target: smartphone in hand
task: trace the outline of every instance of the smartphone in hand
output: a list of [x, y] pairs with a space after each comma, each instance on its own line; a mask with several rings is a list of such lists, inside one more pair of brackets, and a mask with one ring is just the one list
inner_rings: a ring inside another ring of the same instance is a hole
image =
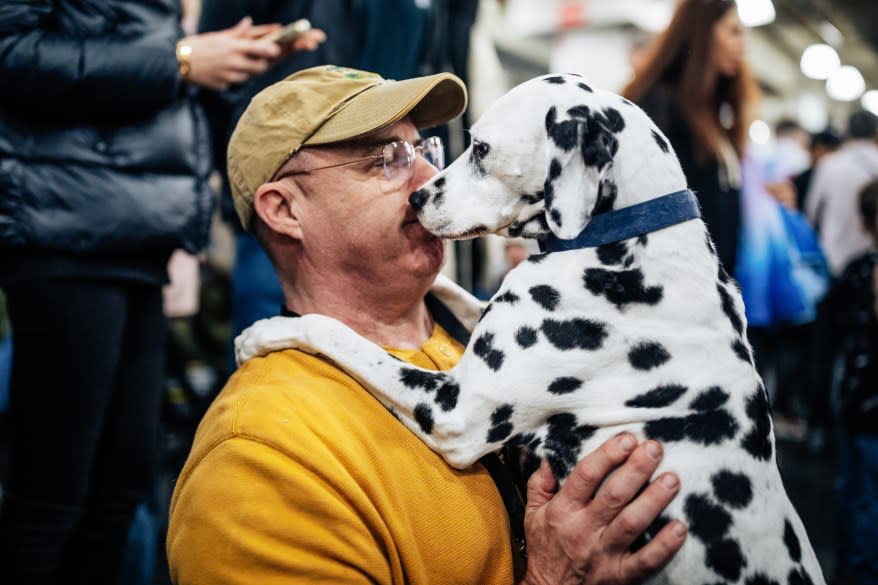
[[307, 19], [303, 18], [290, 23], [273, 33], [267, 36], [267, 40], [283, 45], [290, 43], [294, 41], [303, 34], [311, 29], [311, 22]]

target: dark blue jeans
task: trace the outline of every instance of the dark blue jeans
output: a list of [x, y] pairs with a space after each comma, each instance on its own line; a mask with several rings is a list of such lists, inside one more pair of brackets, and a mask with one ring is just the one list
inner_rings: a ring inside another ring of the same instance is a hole
[[165, 324], [160, 286], [130, 282], [77, 279], [27, 281], [6, 288], [15, 346], [10, 391], [11, 442], [8, 476], [0, 519], [0, 583], [65, 585], [74, 581], [95, 584], [115, 583], [135, 508], [151, 494], [159, 455], [158, 435], [163, 377]]
[[878, 585], [878, 435], [847, 435], [841, 439], [838, 484], [837, 482], [839, 539], [837, 545], [836, 576], [856, 585]]

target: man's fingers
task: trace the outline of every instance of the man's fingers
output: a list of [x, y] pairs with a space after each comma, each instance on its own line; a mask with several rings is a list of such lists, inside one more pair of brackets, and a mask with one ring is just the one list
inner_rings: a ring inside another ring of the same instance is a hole
[[649, 481], [656, 469], [662, 457], [662, 447], [655, 441], [644, 441], [630, 456], [624, 464], [610, 476], [594, 497], [590, 516], [595, 522], [597, 526], [609, 526], [619, 513], [641, 490]]
[[636, 439], [631, 435], [626, 433], [610, 439], [580, 461], [576, 466], [561, 488], [560, 493], [571, 500], [580, 503], [584, 506], [592, 497], [607, 475], [614, 469], [623, 463], [636, 446]]
[[619, 550], [627, 550], [638, 536], [644, 533], [647, 529], [677, 494], [680, 486], [678, 478], [673, 474], [665, 473], [655, 480], [612, 520], [604, 535], [604, 540]]
[[686, 528], [680, 521], [672, 521], [662, 528], [656, 536], [640, 549], [624, 558], [622, 562], [622, 576], [623, 582], [640, 582], [666, 565], [682, 546], [685, 540], [687, 532]]
[[239, 52], [252, 58], [273, 59], [280, 56], [282, 49], [275, 43], [270, 41], [258, 39], [238, 39], [238, 48]]
[[557, 482], [547, 461], [543, 458], [540, 468], [535, 471], [528, 480], [527, 487], [527, 495], [526, 506], [529, 508], [537, 508], [548, 502], [552, 497], [557, 489]]

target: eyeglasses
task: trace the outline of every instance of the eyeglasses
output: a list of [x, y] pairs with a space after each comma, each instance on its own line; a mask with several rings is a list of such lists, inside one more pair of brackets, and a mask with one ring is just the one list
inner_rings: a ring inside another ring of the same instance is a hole
[[444, 150], [442, 140], [437, 136], [432, 136], [419, 141], [414, 145], [407, 141], [395, 141], [385, 145], [381, 153], [349, 161], [326, 166], [290, 172], [283, 175], [278, 180], [290, 176], [309, 174], [317, 171], [362, 163], [370, 161], [381, 161], [385, 180], [381, 181], [383, 190], [391, 190], [396, 189], [410, 180], [414, 172], [414, 165], [417, 155], [421, 156], [438, 170], [444, 169]]

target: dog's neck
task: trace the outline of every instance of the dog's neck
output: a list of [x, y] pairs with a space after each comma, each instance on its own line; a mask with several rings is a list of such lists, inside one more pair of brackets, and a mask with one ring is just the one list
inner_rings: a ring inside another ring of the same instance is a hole
[[[643, 156], [642, 145], [625, 143], [620, 144], [619, 150], [601, 185], [601, 196], [596, 203], [593, 214], [627, 207], [687, 188], [686, 178], [675, 156]], [[610, 209], [605, 198], [613, 196]]]

